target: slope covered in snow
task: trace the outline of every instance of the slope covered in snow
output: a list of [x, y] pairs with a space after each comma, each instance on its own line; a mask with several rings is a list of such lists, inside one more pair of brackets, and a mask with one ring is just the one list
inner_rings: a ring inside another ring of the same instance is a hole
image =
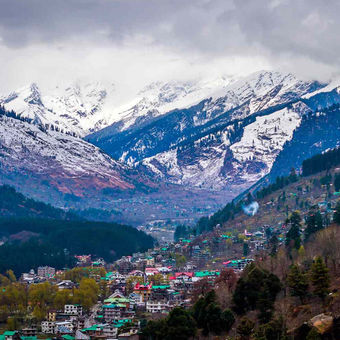
[[115, 158], [132, 165], [147, 169], [160, 178], [174, 183], [211, 189], [219, 189], [234, 186], [246, 185], [254, 182], [269, 172], [277, 156], [286, 142], [292, 138], [293, 132], [299, 125], [302, 116], [312, 109], [299, 101], [303, 95], [314, 92], [325, 86], [316, 82], [304, 82], [290, 74], [286, 75], [275, 72], [263, 71], [241, 79], [231, 79], [221, 87], [212, 91], [210, 96], [192, 106], [176, 109], [133, 128], [119, 132], [115, 124], [85, 138], [97, 145]]
[[190, 106], [208, 96], [218, 88], [222, 88], [231, 81], [222, 77], [214, 80], [195, 82], [180, 82], [174, 81], [166, 83], [159, 82], [150, 84], [137, 93], [132, 93], [128, 96], [121, 96], [120, 91], [116, 89], [115, 85], [105, 85], [98, 82], [82, 84], [78, 83], [65, 87], [58, 86], [43, 90], [35, 83], [12, 92], [6, 95], [0, 95], [0, 103], [8, 110], [13, 110], [22, 117], [31, 118], [35, 123], [57, 127], [61, 130], [71, 132], [81, 136], [100, 130], [112, 124], [117, 131], [123, 131], [167, 112], [177, 107]]
[[111, 220], [136, 225], [157, 219], [166, 221], [170, 218], [191, 223], [197, 218], [209, 214], [218, 209], [235, 194], [228, 192], [216, 192], [180, 187], [170, 184], [159, 183], [150, 171], [139, 171], [114, 160], [95, 146], [79, 138], [56, 131], [47, 130], [43, 127], [5, 115], [0, 107], [0, 184], [8, 184], [30, 197], [56, 206], [84, 210], [87, 217]]
[[2, 180], [19, 178], [19, 185], [28, 180], [36, 181], [37, 189], [39, 182], [43, 186], [50, 187], [62, 193], [80, 197], [87, 196], [105, 189], [111, 189], [120, 192], [135, 190], [140, 186], [148, 187], [148, 180], [139, 176], [136, 171], [114, 160], [93, 145], [86, 142], [81, 139], [55, 131], [45, 130], [35, 125], [5, 116], [0, 114], [0, 169], [2, 176]]
[[136, 93], [122, 94], [122, 88], [113, 84], [104, 84], [99, 82], [85, 83], [78, 82], [67, 86], [60, 85], [43, 89], [34, 83], [7, 94], [0, 95], [0, 104], [4, 105], [7, 110], [13, 110], [22, 117], [28, 117], [36, 123], [56, 127], [61, 131], [69, 131], [81, 137], [100, 130], [100, 136], [107, 136], [140, 127], [161, 116], [175, 109], [189, 108], [205, 99], [209, 99], [204, 108], [204, 114], [199, 114], [194, 117], [194, 125], [202, 125], [224, 112], [249, 101], [247, 110], [238, 113], [240, 117], [245, 116], [309, 92], [311, 84], [299, 80], [290, 74], [284, 75], [277, 72], [258, 72], [244, 78], [225, 76], [210, 79], [187, 81], [156, 82], [150, 84]]

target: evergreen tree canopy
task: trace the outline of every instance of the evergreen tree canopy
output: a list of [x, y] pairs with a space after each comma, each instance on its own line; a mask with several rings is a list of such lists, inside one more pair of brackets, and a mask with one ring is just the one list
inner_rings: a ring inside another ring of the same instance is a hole
[[198, 325], [198, 327], [203, 329], [203, 334], [207, 335], [212, 333], [218, 335], [222, 333], [229, 330], [232, 326], [235, 320], [233, 313], [228, 309], [223, 311], [217, 301], [216, 293], [213, 289], [212, 291], [208, 292], [205, 297], [201, 297], [194, 305], [192, 309], [192, 314], [196, 321]]
[[161, 340], [170, 340], [174, 339], [185, 340], [189, 339], [195, 336], [197, 330], [197, 326], [195, 321], [189, 312], [179, 307], [175, 307], [169, 314], [167, 318], [162, 319], [155, 321], [149, 321], [145, 327], [142, 330], [141, 339]]
[[292, 213], [292, 214], [288, 220], [289, 221], [287, 221], [290, 226], [290, 228], [286, 236], [286, 246], [287, 246], [291, 249], [296, 248], [294, 249], [299, 249], [301, 245], [300, 231], [301, 225], [301, 218], [300, 213], [296, 211]]
[[340, 224], [340, 201], [338, 201], [336, 205], [335, 212], [334, 211], [333, 219], [334, 223], [338, 224], [339, 226]]
[[260, 310], [260, 318], [264, 321], [270, 317], [274, 307], [274, 303], [277, 295], [281, 289], [281, 284], [279, 279], [276, 275], [258, 267], [252, 262], [245, 270], [242, 276], [238, 281], [233, 296], [233, 302], [235, 313], [242, 314], [250, 310]]
[[315, 207], [313, 207], [309, 212], [307, 217], [306, 220], [306, 224], [307, 226], [305, 230], [305, 240], [308, 240], [311, 235], [317, 232], [322, 229], [323, 229], [323, 221], [322, 216], [319, 210]]
[[306, 297], [308, 293], [308, 289], [309, 283], [308, 285], [307, 275], [302, 273], [297, 265], [292, 265], [289, 272], [287, 279], [288, 286], [290, 289], [292, 297], [293, 296], [298, 296], [301, 300], [302, 303], [305, 296]]
[[328, 295], [329, 291], [330, 281], [330, 277], [328, 271], [328, 269], [321, 257], [317, 257], [313, 263], [311, 267], [311, 273], [310, 273], [312, 285], [313, 285], [313, 293], [323, 299]]

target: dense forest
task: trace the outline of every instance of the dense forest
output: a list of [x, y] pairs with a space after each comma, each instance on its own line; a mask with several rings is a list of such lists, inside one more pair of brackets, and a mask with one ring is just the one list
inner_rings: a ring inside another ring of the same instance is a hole
[[340, 165], [340, 148], [335, 148], [335, 149], [316, 155], [310, 158], [303, 161], [302, 166], [302, 174], [303, 176], [307, 176], [323, 171], [328, 170], [333, 167]]
[[28, 217], [32, 217], [58, 219], [73, 220], [80, 219], [76, 214], [59, 209], [47, 204], [28, 198], [22, 194], [17, 192], [13, 187], [6, 185], [2, 185], [0, 188], [0, 211], [2, 216]]
[[70, 264], [72, 260], [72, 255], [79, 254], [90, 254], [102, 257], [107, 261], [112, 261], [124, 255], [139, 251], [144, 251], [153, 246], [153, 238], [132, 227], [113, 223], [41, 219], [23, 218], [19, 219], [9, 218], [2, 218], [0, 221], [0, 232], [2, 237], [8, 241], [0, 248], [0, 272], [4, 272], [8, 269], [13, 269], [16, 274], [35, 268], [39, 265], [53, 265], [59, 269]]
[[49, 265], [59, 268], [73, 265], [75, 254], [90, 254], [102, 257], [107, 261], [111, 261], [124, 255], [139, 251], [147, 250], [153, 246], [153, 239], [149, 236], [132, 227], [114, 223], [94, 222], [89, 222], [75, 214], [26, 197], [10, 186], [4, 185], [0, 187], [0, 238], [5, 242], [0, 248], [0, 272], [4, 272], [9, 269], [13, 269], [16, 275], [41, 265]]

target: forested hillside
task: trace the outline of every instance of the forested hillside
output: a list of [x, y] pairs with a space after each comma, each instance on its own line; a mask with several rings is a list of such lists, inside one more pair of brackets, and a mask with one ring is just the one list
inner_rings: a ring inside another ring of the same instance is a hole
[[73, 255], [89, 254], [103, 258], [107, 261], [112, 261], [125, 255], [140, 251], [145, 251], [153, 246], [153, 238], [132, 227], [111, 223], [92, 222], [82, 221], [72, 221], [23, 218], [19, 219], [10, 219], [2, 218], [0, 221], [0, 234], [2, 239], [6, 241], [0, 248], [0, 273], [12, 268], [16, 274], [18, 274], [41, 265], [52, 265], [58, 268], [62, 268], [72, 263], [73, 259]]
[[29, 217], [47, 218], [56, 219], [66, 219], [68, 220], [81, 219], [74, 214], [54, 207], [49, 204], [47, 204], [28, 198], [22, 194], [17, 192], [12, 186], [4, 185], [0, 187], [0, 210], [2, 216]]
[[144, 233], [132, 227], [113, 223], [90, 222], [78, 217], [75, 213], [65, 211], [44, 203], [26, 197], [8, 185], [0, 186], [0, 209], [1, 213], [0, 224], [0, 238], [4, 243], [0, 248], [0, 272], [2, 273], [9, 269], [15, 270], [16, 275], [41, 265], [49, 265], [58, 268], [73, 265], [75, 254], [90, 254], [103, 258], [108, 261], [112, 261], [124, 255], [139, 251], [144, 251], [153, 246], [153, 239]]
[[[242, 194], [224, 207], [209, 217], [204, 217], [200, 219], [195, 227], [191, 232], [198, 234], [211, 231], [218, 225], [226, 224], [228, 221], [238, 219], [241, 223], [246, 225], [252, 216], [247, 217], [246, 221], [242, 221], [245, 216], [241, 208], [258, 199], [260, 204], [259, 213], [254, 218], [258, 219], [263, 215], [269, 217], [279, 216], [282, 221], [291, 209], [306, 209], [313, 206], [313, 202], [321, 202], [326, 198], [338, 199], [333, 193], [340, 190], [340, 175], [335, 168], [340, 165], [340, 148], [336, 148], [314, 156], [303, 161], [300, 176], [296, 173], [295, 169], [290, 169], [290, 172], [287, 176], [278, 176], [272, 184], [263, 185], [262, 180], [256, 185], [248, 191], [248, 194]], [[276, 204], [276, 212], [271, 211]], [[312, 178], [309, 178], [310, 175], [316, 175]]]
[[[163, 339], [164, 333], [169, 339], [174, 335], [179, 336], [183, 330], [190, 336], [198, 338], [264, 340], [338, 340], [340, 332], [340, 298], [339, 293], [340, 271], [340, 192], [339, 148], [304, 161], [301, 176], [291, 169], [289, 176], [281, 176], [272, 184], [229, 204], [225, 208], [208, 218], [202, 219], [193, 230], [181, 225], [176, 232], [177, 237], [191, 237], [191, 245], [199, 246], [201, 250], [208, 252], [209, 258], [205, 264], [206, 269], [221, 268], [221, 274], [213, 281], [209, 279], [196, 284], [197, 297], [192, 307], [188, 310], [178, 309], [172, 311], [167, 318], [149, 322], [143, 331], [143, 339]], [[224, 265], [239, 260], [242, 256], [253, 260], [240, 272]], [[249, 210], [249, 205], [257, 203], [258, 209]], [[190, 233], [197, 233], [195, 238]]]

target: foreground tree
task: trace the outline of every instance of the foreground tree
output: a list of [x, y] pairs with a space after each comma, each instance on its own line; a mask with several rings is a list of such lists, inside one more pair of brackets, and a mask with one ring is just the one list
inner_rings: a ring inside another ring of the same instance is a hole
[[205, 336], [212, 333], [218, 335], [224, 332], [229, 331], [233, 324], [235, 320], [233, 313], [228, 309], [222, 311], [221, 306], [219, 305], [215, 291], [209, 291], [205, 297], [201, 297], [195, 304], [192, 309], [192, 314], [196, 321], [198, 325], [198, 327], [202, 329]]
[[173, 340], [171, 339], [185, 340], [189, 339], [195, 336], [197, 329], [196, 323], [190, 313], [182, 308], [176, 306], [169, 314], [167, 318], [156, 321], [149, 321], [146, 326], [142, 329], [141, 339], [154, 340]]
[[278, 318], [274, 319], [267, 323], [259, 326], [258, 328], [254, 333], [254, 338], [257, 340], [286, 340], [287, 338], [287, 332], [284, 320], [281, 316]]
[[233, 296], [233, 302], [235, 313], [242, 314], [250, 310], [259, 310], [259, 317], [261, 322], [268, 322], [272, 315], [274, 308], [274, 303], [277, 295], [281, 289], [281, 284], [279, 278], [275, 275], [266, 270], [258, 267], [253, 263], [247, 267], [242, 276], [238, 281]]
[[292, 296], [296, 296], [300, 298], [302, 304], [304, 300], [308, 293], [308, 286], [307, 276], [301, 272], [299, 267], [296, 265], [292, 265], [289, 272], [287, 279], [287, 283], [290, 290]]
[[255, 325], [255, 324], [253, 321], [246, 317], [243, 317], [237, 327], [237, 332], [239, 335], [241, 340], [246, 340], [250, 339], [250, 337], [254, 329]]
[[311, 267], [311, 273], [310, 273], [312, 284], [314, 288], [313, 290], [314, 294], [318, 296], [324, 301], [325, 297], [329, 294], [330, 281], [330, 277], [328, 271], [328, 269], [321, 257], [317, 257]]

